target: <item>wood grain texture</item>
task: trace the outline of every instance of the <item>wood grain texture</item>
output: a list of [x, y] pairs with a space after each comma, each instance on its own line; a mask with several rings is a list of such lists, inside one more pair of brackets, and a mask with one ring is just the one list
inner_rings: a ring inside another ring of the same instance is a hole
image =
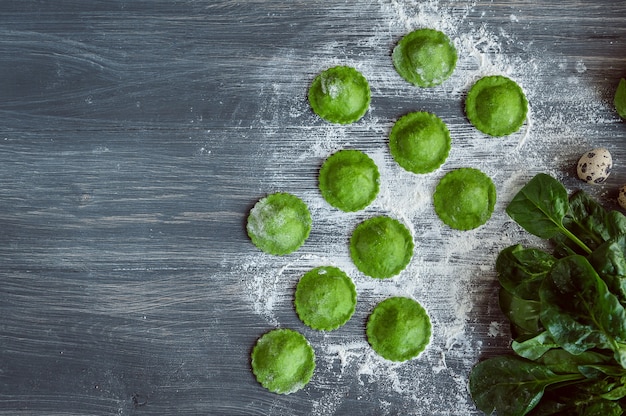
[[[626, 3], [611, 1], [423, 1], [457, 24], [443, 27], [459, 40], [464, 32], [483, 33], [496, 39], [497, 50], [482, 50], [496, 62], [494, 70], [509, 65], [511, 75], [522, 80], [532, 106], [534, 127], [527, 146], [518, 151], [517, 138], [497, 144], [477, 134], [464, 117], [462, 105], [468, 79], [484, 70], [476, 59], [460, 59], [459, 75], [441, 88], [420, 92], [405, 84], [390, 68], [389, 52], [413, 21], [402, 22], [400, 12], [419, 8], [411, 1], [161, 1], [1, 1], [0, 12], [0, 415], [398, 415], [478, 415], [464, 389], [469, 368], [481, 357], [507, 350], [506, 329], [494, 335], [489, 330], [505, 322], [496, 307], [493, 258], [509, 241], [532, 240], [509, 222], [502, 211], [505, 201], [532, 174], [546, 169], [562, 178], [570, 189], [581, 187], [572, 165], [588, 147], [609, 147], [616, 167], [607, 186], [586, 189], [614, 209], [617, 186], [626, 183], [626, 127], [609, 108], [619, 78], [626, 75]], [[420, 281], [409, 288], [435, 318], [433, 346], [425, 356], [394, 372], [368, 375], [362, 366], [343, 365], [332, 345], [362, 344], [364, 323], [374, 303], [390, 293], [404, 293], [404, 276], [379, 289], [361, 275], [356, 277], [360, 303], [353, 319], [340, 331], [323, 334], [306, 329], [297, 319], [289, 300], [298, 275], [328, 257], [347, 265], [346, 238], [359, 219], [391, 210], [406, 181], [414, 181], [424, 200], [444, 171], [469, 164], [483, 168], [495, 181], [502, 198], [492, 222], [472, 234], [477, 242], [466, 252], [454, 246], [459, 234], [441, 227], [428, 204], [405, 217], [416, 237], [416, 267]], [[256, 337], [275, 326], [290, 327], [303, 331], [318, 352], [318, 371], [310, 386], [295, 395], [277, 396], [262, 390], [250, 372], [248, 356]], [[344, 215], [328, 211], [317, 197], [316, 174], [324, 154], [341, 147], [355, 147], [376, 155], [383, 172], [384, 198], [360, 214]], [[315, 228], [308, 242], [296, 254], [269, 261], [245, 237], [245, 215], [257, 199], [277, 189], [299, 194], [312, 206]], [[385, 137], [397, 116], [417, 108], [435, 112], [450, 126], [454, 148], [443, 170], [419, 180], [397, 170], [386, 150]], [[364, 72], [373, 89], [372, 108], [363, 121], [351, 126], [329, 126], [312, 114], [306, 103], [306, 88], [317, 72], [333, 63], [351, 63]], [[277, 296], [271, 310], [261, 311], [264, 284]], [[454, 312], [466, 303], [472, 306], [465, 317]], [[459, 326], [465, 335], [457, 339], [449, 332]], [[451, 292], [462, 281], [463, 295]], [[576, 99], [582, 89], [589, 102]]]

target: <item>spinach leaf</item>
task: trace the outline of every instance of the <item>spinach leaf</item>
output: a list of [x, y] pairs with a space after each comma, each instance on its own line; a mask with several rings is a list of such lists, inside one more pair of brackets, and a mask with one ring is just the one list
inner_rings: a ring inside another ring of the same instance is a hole
[[537, 405], [544, 393], [546, 387], [554, 384], [585, 379], [581, 374], [569, 374], [557, 375], [545, 366], [519, 357], [511, 356], [499, 356], [478, 363], [472, 370], [469, 381], [470, 392], [478, 408], [489, 415], [495, 410], [499, 415], [524, 416]]
[[537, 360], [547, 352], [554, 348], [558, 348], [559, 346], [554, 340], [549, 332], [544, 331], [533, 337], [523, 340], [514, 340], [512, 343], [512, 349], [521, 357], [531, 360]]
[[541, 238], [550, 239], [560, 234], [564, 235], [590, 255], [591, 250], [575, 235], [565, 227], [563, 223], [565, 216], [569, 211], [569, 202], [567, 192], [564, 186], [550, 175], [540, 173], [531, 179], [515, 196], [507, 206], [506, 211], [508, 215], [527, 231]]
[[541, 309], [540, 318], [542, 323], [561, 347], [572, 354], [579, 354], [591, 348], [613, 349], [616, 361], [626, 368], [626, 311], [615, 295], [609, 292], [607, 286], [584, 257], [575, 255], [557, 261], [540, 288]]
[[604, 365], [611, 362], [613, 356], [594, 351], [587, 351], [577, 355], [572, 354], [560, 348], [558, 349], [552, 349], [548, 351], [536, 361], [543, 364], [557, 374], [582, 372], [581, 369], [586, 366], [600, 365]]
[[538, 291], [542, 281], [556, 261], [556, 258], [541, 250], [532, 248], [524, 248], [519, 244], [504, 249], [499, 254], [496, 260], [496, 269], [501, 286], [514, 295], [523, 299], [532, 300], [539, 300]]
[[578, 191], [571, 196], [569, 201], [570, 209], [564, 218], [563, 224], [569, 230], [583, 241], [589, 248], [593, 250], [606, 241], [621, 234], [626, 233], [626, 218], [620, 213], [616, 211], [609, 212], [596, 201], [583, 191]]
[[616, 295], [622, 304], [626, 306], [626, 233], [619, 236], [608, 241], [595, 250], [588, 258], [589, 261], [599, 275], [605, 282], [612, 293]]
[[501, 287], [499, 299], [500, 308], [512, 325], [511, 330], [515, 339], [521, 336], [533, 336], [542, 331], [543, 329], [540, 319], [540, 301], [522, 299], [513, 295]]
[[623, 412], [622, 406], [617, 402], [605, 399], [601, 397], [588, 392], [567, 388], [563, 388], [555, 391], [547, 392], [542, 401], [529, 414], [529, 416], [621, 416]]
[[626, 377], [626, 369], [620, 366], [597, 363], [590, 363], [579, 366], [579, 371], [588, 378], [598, 378], [605, 375], [616, 377]]

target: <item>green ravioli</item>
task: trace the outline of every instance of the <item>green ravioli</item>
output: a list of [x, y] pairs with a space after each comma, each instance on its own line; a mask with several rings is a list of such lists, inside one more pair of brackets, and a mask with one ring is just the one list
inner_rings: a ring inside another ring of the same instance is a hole
[[366, 330], [368, 341], [374, 350], [384, 358], [393, 361], [405, 361], [413, 358], [420, 354], [430, 342], [431, 334], [431, 324], [428, 314], [418, 302], [412, 299], [404, 297], [393, 297], [382, 301], [375, 307], [368, 320]]
[[311, 380], [315, 367], [315, 355], [313, 350], [306, 338], [298, 332], [288, 329], [277, 329], [266, 333], [256, 343], [251, 354], [251, 364], [253, 373], [260, 384], [271, 392], [282, 394], [289, 394], [300, 390]]
[[615, 108], [619, 115], [622, 119], [626, 119], [626, 79], [622, 78], [619, 83], [614, 98], [614, 104]]
[[406, 267], [412, 258], [414, 245], [411, 234], [403, 224], [392, 218], [383, 215], [368, 219], [359, 224], [354, 231], [350, 240], [350, 253], [353, 261], [359, 270], [370, 277], [379, 278], [388, 278], [398, 274]]
[[354, 68], [347, 66], [336, 66], [321, 72], [314, 80], [309, 89], [308, 98], [314, 112], [327, 121], [340, 124], [350, 124], [360, 119], [366, 112], [369, 106], [371, 98], [369, 83], [361, 73]]
[[335, 153], [326, 159], [319, 172], [319, 187], [323, 197], [331, 205], [345, 212], [357, 211], [364, 208], [374, 200], [379, 190], [379, 172], [375, 162], [368, 156], [359, 150], [342, 150]]
[[400, 118], [394, 125], [390, 134], [389, 147], [394, 160], [407, 171], [419, 174], [432, 172], [441, 166], [448, 156], [451, 145], [450, 133], [444, 122], [435, 115], [427, 112], [412, 112]]
[[259, 248], [265, 252], [276, 255], [284, 255], [292, 252], [299, 248], [309, 236], [312, 221], [308, 207], [300, 198], [288, 193], [274, 193], [258, 201], [250, 211], [247, 222], [247, 232], [253, 243]]
[[488, 76], [480, 79], [473, 85], [468, 93], [465, 104], [466, 115], [471, 123], [479, 130], [491, 136], [504, 136], [516, 132], [523, 124], [526, 118], [528, 109], [528, 102], [521, 88], [515, 81], [503, 76]]
[[439, 182], [434, 193], [434, 207], [437, 214], [444, 223], [453, 228], [460, 230], [467, 230], [475, 228], [483, 224], [491, 217], [496, 201], [496, 189], [491, 179], [481, 171], [473, 168], [460, 168], [446, 174]]
[[296, 311], [299, 317], [305, 324], [314, 329], [328, 331], [336, 329], [345, 324], [351, 317], [355, 310], [357, 295], [354, 283], [342, 270], [331, 266], [323, 266], [314, 269], [304, 274], [297, 285], [294, 302]]
[[449, 78], [455, 69], [458, 57], [456, 49], [445, 34], [433, 29], [419, 29], [405, 35], [398, 43], [392, 52], [392, 59], [396, 70], [405, 80], [419, 87], [431, 87], [439, 85]]

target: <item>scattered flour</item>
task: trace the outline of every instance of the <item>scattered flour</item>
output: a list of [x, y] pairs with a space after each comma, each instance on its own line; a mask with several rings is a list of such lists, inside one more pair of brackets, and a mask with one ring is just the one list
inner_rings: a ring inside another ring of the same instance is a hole
[[[610, 121], [604, 104], [592, 87], [579, 84], [566, 112], [552, 98], [562, 91], [572, 91], [571, 84], [580, 82], [573, 74], [558, 80], [549, 90], [538, 84], [535, 74], [548, 68], [581, 74], [587, 70], [583, 62], [569, 62], [559, 57], [549, 59], [540, 51], [531, 54], [529, 46], [518, 54], [505, 54], [503, 45], [520, 43], [506, 32], [467, 21], [477, 2], [455, 2], [455, 7], [442, 8], [437, 0], [380, 1], [380, 25], [356, 46], [373, 49], [370, 56], [342, 56], [340, 41], [317, 51], [303, 51], [313, 54], [311, 75], [333, 65], [353, 65], [370, 80], [373, 96], [385, 102], [401, 97], [398, 91], [420, 97], [420, 106], [445, 97], [450, 106], [458, 106], [469, 87], [482, 76], [500, 74], [513, 78], [523, 87], [532, 106], [524, 128], [508, 138], [486, 139], [463, 119], [446, 119], [453, 139], [451, 154], [441, 170], [423, 176], [401, 170], [389, 155], [385, 140], [393, 120], [382, 115], [384, 108], [374, 100], [368, 114], [356, 125], [342, 126], [316, 122], [305, 99], [306, 80], [296, 83], [281, 73], [268, 89], [266, 110], [260, 117], [260, 125], [268, 139], [267, 193], [277, 190], [293, 191], [308, 204], [314, 221], [310, 239], [298, 252], [286, 257], [269, 256], [260, 252], [243, 256], [236, 271], [244, 282], [241, 294], [250, 309], [271, 327], [296, 326], [309, 338], [317, 354], [317, 369], [304, 400], [310, 400], [314, 415], [337, 415], [345, 402], [378, 401], [377, 414], [468, 415], [476, 412], [467, 391], [467, 374], [490, 342], [507, 343], [509, 330], [502, 321], [484, 322], [485, 316], [496, 316], [497, 299], [493, 263], [500, 249], [521, 241], [537, 242], [517, 228], [503, 215], [504, 205], [530, 176], [530, 172], [541, 171], [559, 176], [555, 170], [566, 156], [549, 150], [552, 143], [573, 147], [573, 153], [578, 155], [582, 136], [594, 134], [589, 125]], [[413, 297], [427, 309], [433, 324], [432, 344], [416, 359], [403, 363], [392, 363], [381, 358], [367, 345], [363, 326], [374, 305], [385, 298], [396, 295]], [[314, 332], [299, 324], [292, 310], [293, 289], [300, 275], [318, 265], [335, 265], [354, 278], [359, 298], [356, 314], [345, 327], [326, 335]], [[356, 223], [376, 213], [386, 213], [404, 222], [413, 234], [416, 247], [412, 262], [399, 276], [383, 281], [363, 276], [350, 261], [347, 240]], [[498, 187], [498, 203], [493, 217], [485, 226], [464, 233], [446, 228], [437, 219], [430, 201], [435, 186], [444, 171], [469, 164], [490, 175]], [[320, 163], [336, 150], [355, 146], [369, 154], [378, 165], [381, 174], [380, 193], [371, 206], [359, 213], [344, 213], [330, 208], [316, 190], [315, 170], [299, 170]], [[415, 92], [392, 69], [388, 54], [390, 46], [404, 34], [422, 26], [444, 31], [458, 48], [459, 60], [454, 75], [441, 86]], [[305, 59], [292, 49], [280, 57], [284, 61]], [[533, 102], [543, 102], [540, 112], [532, 107]], [[510, 21], [517, 24], [521, 17], [511, 14]], [[404, 107], [396, 117], [412, 108]]]

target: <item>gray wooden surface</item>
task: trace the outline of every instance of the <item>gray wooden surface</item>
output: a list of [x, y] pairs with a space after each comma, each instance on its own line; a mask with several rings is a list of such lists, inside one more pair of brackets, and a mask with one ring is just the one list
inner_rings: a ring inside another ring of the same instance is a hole
[[[145, 1], [0, 0], [0, 414], [5, 415], [354, 415], [468, 415], [476, 412], [465, 389], [467, 372], [483, 356], [507, 350], [508, 337], [497, 307], [493, 259], [501, 247], [528, 238], [502, 214], [507, 199], [535, 172], [545, 171], [561, 178], [571, 190], [582, 186], [614, 209], [617, 187], [626, 183], [626, 124], [616, 117], [610, 103], [619, 78], [626, 75], [626, 2], [610, 0], [443, 1], [435, 2], [385, 1]], [[415, 270], [421, 277], [405, 290], [406, 276], [377, 285], [358, 275], [359, 303], [355, 317], [341, 330], [322, 335], [304, 327], [293, 313], [290, 294], [301, 271], [329, 259], [348, 266], [344, 249], [349, 232], [359, 219], [394, 209], [393, 199], [382, 199], [364, 212], [350, 216], [330, 212], [316, 195], [316, 173], [324, 155], [340, 147], [354, 147], [378, 155], [387, 196], [404, 189], [401, 181], [414, 181], [423, 191], [423, 208], [404, 216], [416, 237]], [[377, 361], [371, 370], [344, 346], [357, 345], [356, 355], [362, 354], [364, 323], [374, 303], [392, 293], [406, 293], [420, 300], [433, 315], [433, 344], [423, 356], [398, 368]], [[494, 179], [501, 197], [492, 221], [470, 235], [477, 240], [465, 251], [452, 244], [462, 236], [440, 225], [428, 205], [428, 192], [444, 172], [463, 165], [479, 166]], [[522, 83], [532, 107], [532, 129], [522, 138], [489, 139], [478, 135], [463, 116], [462, 100], [472, 76], [504, 71]], [[307, 388], [288, 397], [271, 394], [258, 385], [250, 371], [248, 354], [258, 336], [275, 327], [290, 327], [305, 333], [318, 353], [318, 370]], [[461, 52], [480, 52], [475, 61], [461, 56], [458, 73], [444, 87], [422, 92], [406, 84], [393, 71], [389, 56], [395, 41], [426, 18], [457, 41]], [[293, 191], [313, 207], [314, 227], [310, 240], [295, 254], [281, 258], [264, 257], [245, 237], [245, 216], [255, 200], [275, 190]], [[385, 152], [386, 135], [397, 116], [418, 109], [436, 112], [451, 128], [454, 149], [442, 170], [418, 180], [398, 170]], [[373, 90], [372, 108], [360, 123], [345, 127], [327, 125], [308, 110], [305, 89], [318, 71], [337, 63], [355, 65], [369, 78]], [[575, 178], [573, 167], [583, 150], [606, 145], [616, 160], [610, 181], [602, 187], [587, 187]], [[461, 42], [473, 33], [473, 47]], [[424, 8], [422, 19], [414, 10]]]

